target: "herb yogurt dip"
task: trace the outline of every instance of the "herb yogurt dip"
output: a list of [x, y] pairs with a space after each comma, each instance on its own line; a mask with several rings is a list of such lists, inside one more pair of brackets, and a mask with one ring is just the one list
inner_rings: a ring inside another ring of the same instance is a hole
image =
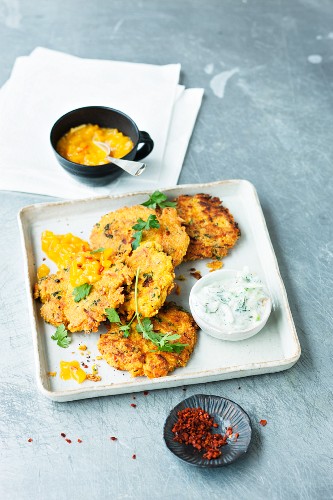
[[193, 304], [196, 310], [196, 314], [203, 320], [216, 329], [227, 332], [243, 331], [255, 327], [263, 318], [269, 298], [264, 286], [259, 277], [251, 273], [246, 268], [241, 272], [239, 272], [222, 280], [216, 281], [197, 290], [193, 295]]

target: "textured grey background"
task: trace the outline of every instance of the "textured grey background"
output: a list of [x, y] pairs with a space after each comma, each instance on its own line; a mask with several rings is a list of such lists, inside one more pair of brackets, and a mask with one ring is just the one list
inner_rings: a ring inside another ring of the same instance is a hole
[[[205, 88], [205, 97], [180, 178], [181, 183], [243, 178], [253, 181], [258, 191], [289, 298], [302, 348], [301, 360], [291, 369], [281, 373], [188, 387], [186, 393], [180, 388], [136, 395], [137, 409], [131, 408], [131, 395], [103, 398], [63, 404], [51, 403], [36, 391], [34, 364], [22, 269], [16, 214], [22, 206], [49, 199], [43, 196], [1, 192], [0, 320], [1, 336], [1, 387], [0, 418], [1, 442], [0, 497], [4, 499], [175, 499], [333, 499], [332, 450], [332, 266], [333, 262], [332, 213], [332, 148], [333, 2], [328, 0], [221, 0], [160, 2], [156, 0], [90, 1], [0, 0], [0, 85], [8, 78], [15, 59], [40, 45], [86, 57], [115, 59], [158, 64], [181, 62], [183, 84]], [[222, 470], [199, 470], [182, 464], [165, 449], [162, 439], [163, 422], [170, 409], [184, 397], [197, 392], [222, 395], [237, 401], [250, 413], [254, 428], [252, 445], [246, 458]], [[209, 86], [216, 73], [239, 69], [226, 83], [224, 98], [217, 97]], [[307, 58], [312, 55], [322, 56], [320, 64], [313, 64]], [[71, 446], [59, 437], [63, 431], [74, 441]], [[269, 424], [264, 428], [257, 422], [265, 417]], [[214, 64], [213, 73], [207, 74], [208, 64]], [[111, 434], [119, 437], [117, 442], [109, 441]], [[79, 436], [83, 444], [73, 443]]]

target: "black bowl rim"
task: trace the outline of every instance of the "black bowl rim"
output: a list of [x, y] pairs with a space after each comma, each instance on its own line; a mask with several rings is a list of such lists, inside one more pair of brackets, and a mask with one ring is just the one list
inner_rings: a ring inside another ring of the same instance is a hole
[[131, 151], [126, 155], [120, 158], [126, 160], [128, 155], [138, 146], [140, 137], [140, 133], [139, 129], [137, 125], [131, 117], [125, 113], [115, 108], [112, 108], [105, 106], [92, 105], [94, 106], [86, 106], [74, 109], [66, 113], [57, 119], [53, 125], [50, 132], [50, 142], [53, 149], [56, 155], [70, 164], [79, 167], [83, 167], [86, 169], [96, 169], [96, 167], [110, 167], [112, 164], [112, 162], [100, 165], [85, 165], [71, 161], [61, 155], [56, 149], [53, 143], [52, 138], [52, 134], [55, 127], [65, 118], [73, 113], [83, 110], [92, 109], [102, 109], [118, 113], [128, 119], [133, 125], [136, 130], [138, 138]]
[[[247, 412], [237, 403], [229, 399], [222, 396], [199, 394], [194, 394], [189, 396], [177, 404], [169, 413], [165, 421], [163, 429], [163, 437], [166, 445], [169, 451], [180, 460], [185, 463], [194, 467], [209, 468], [215, 468], [227, 466], [233, 463], [246, 454], [250, 445], [252, 437], [252, 426], [250, 418]], [[227, 401], [231, 403], [240, 409], [244, 416], [247, 421], [250, 431], [250, 439], [248, 444], [245, 450], [235, 459], [230, 462], [226, 463], [215, 463], [199, 464], [190, 462], [175, 453], [169, 446], [168, 441], [165, 436], [166, 432], [166, 428], [170, 418], [177, 412], [179, 407], [185, 403], [185, 402], [193, 397], [209, 399], [210, 398], [215, 398], [219, 400]]]

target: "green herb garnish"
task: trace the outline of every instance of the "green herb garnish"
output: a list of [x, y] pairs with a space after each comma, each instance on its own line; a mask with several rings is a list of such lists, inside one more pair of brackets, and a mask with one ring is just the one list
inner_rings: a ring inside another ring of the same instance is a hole
[[94, 254], [104, 252], [105, 248], [101, 247], [95, 250], [93, 250], [89, 253]]
[[142, 203], [143, 206], [154, 209], [158, 206], [163, 209], [163, 208], [168, 207], [176, 207], [176, 202], [171, 202], [167, 200], [167, 196], [163, 194], [163, 193], [159, 191], [155, 191], [149, 198], [146, 202]]
[[105, 311], [107, 318], [111, 323], [115, 322], [117, 323], [121, 323], [120, 318], [117, 312], [114, 308], [106, 308]]
[[139, 333], [142, 333], [143, 338], [150, 340], [153, 344], [157, 346], [158, 350], [163, 351], [180, 353], [187, 344], [175, 343], [170, 343], [170, 340], [176, 340], [180, 338], [180, 335], [176, 334], [167, 333], [162, 335], [153, 331], [153, 325], [150, 319], [146, 318], [140, 319], [140, 315], [138, 311], [138, 281], [140, 270], [138, 267], [135, 282], [135, 297], [136, 315], [138, 322], [136, 328]]
[[131, 228], [135, 230], [135, 231], [133, 235], [134, 240], [132, 242], [132, 249], [134, 250], [138, 248], [141, 242], [144, 230], [148, 230], [154, 228], [159, 228], [160, 226], [159, 222], [156, 217], [156, 215], [150, 214], [146, 222], [144, 220], [140, 218], [137, 220], [137, 224], [136, 224]]
[[67, 348], [71, 342], [71, 338], [69, 336], [68, 338], [68, 333], [63, 323], [57, 327], [57, 328], [54, 335], [51, 336], [51, 339], [56, 340], [58, 345], [63, 348]]
[[80, 301], [88, 296], [91, 290], [92, 286], [92, 285], [86, 283], [82, 285], [74, 288], [73, 294], [74, 296], [74, 301], [76, 302], [80, 302]]
[[128, 338], [130, 334], [130, 326], [135, 317], [135, 314], [133, 317], [131, 321], [126, 325], [122, 325], [120, 318], [117, 312], [114, 308], [108, 308], [104, 310], [108, 319], [111, 323], [117, 323], [119, 327], [119, 331], [123, 332], [123, 337]]

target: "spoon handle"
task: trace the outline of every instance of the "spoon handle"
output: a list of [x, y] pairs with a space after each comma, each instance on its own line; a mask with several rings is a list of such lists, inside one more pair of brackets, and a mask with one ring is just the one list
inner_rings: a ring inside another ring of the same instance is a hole
[[129, 174], [133, 176], [138, 176], [142, 174], [146, 167], [146, 164], [144, 163], [134, 161], [124, 160], [108, 156], [105, 158], [111, 162], [109, 163], [111, 163], [119, 167], [125, 171]]

